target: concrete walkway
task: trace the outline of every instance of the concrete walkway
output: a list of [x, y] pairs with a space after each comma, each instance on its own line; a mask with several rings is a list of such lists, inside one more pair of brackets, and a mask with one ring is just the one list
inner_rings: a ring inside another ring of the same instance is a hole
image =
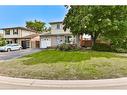
[[45, 80], [29, 79], [16, 78], [6, 77], [0, 76], [0, 89], [127, 89], [127, 78], [123, 78], [111, 79], [93, 80]]

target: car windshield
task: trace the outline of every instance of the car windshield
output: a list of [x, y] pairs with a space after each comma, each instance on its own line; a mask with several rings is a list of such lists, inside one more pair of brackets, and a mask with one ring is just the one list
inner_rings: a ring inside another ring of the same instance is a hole
[[8, 44], [5, 46], [19, 46], [16, 44]]
[[6, 46], [13, 46], [11, 44], [7, 44]]

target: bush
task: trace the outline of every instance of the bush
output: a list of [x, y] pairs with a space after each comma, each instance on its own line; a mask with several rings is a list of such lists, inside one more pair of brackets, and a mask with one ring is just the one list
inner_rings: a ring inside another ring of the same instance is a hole
[[63, 51], [69, 51], [74, 50], [72, 51], [80, 50], [80, 46], [79, 48], [78, 46], [73, 44], [74, 45], [70, 44], [62, 43], [64, 44], [58, 45], [56, 49]]
[[119, 53], [127, 53], [127, 49], [119, 48], [117, 48], [113, 50], [116, 52]]
[[113, 51], [110, 45], [103, 43], [96, 43], [92, 48], [93, 50], [102, 51]]
[[6, 43], [5, 39], [1, 38], [0, 39], [0, 46], [4, 46]]

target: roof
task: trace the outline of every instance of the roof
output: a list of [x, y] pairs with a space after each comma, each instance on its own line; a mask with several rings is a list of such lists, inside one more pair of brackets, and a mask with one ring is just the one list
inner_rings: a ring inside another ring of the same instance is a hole
[[8, 28], [1, 28], [0, 30], [13, 29], [21, 29], [29, 31], [35, 32], [37, 31], [24, 27], [10, 27]]
[[39, 36], [38, 34], [32, 34], [27, 36], [21, 37], [24, 38], [33, 38]]
[[50, 33], [52, 32], [42, 32], [44, 33], [40, 34], [40, 36], [49, 36], [62, 35], [71, 35], [71, 33], [66, 33], [68, 32], [62, 33], [57, 34], [59, 33], [55, 34]]
[[57, 21], [53, 22], [49, 22], [49, 24], [52, 24], [63, 23], [63, 21]]
[[5, 39], [16, 39], [14, 38], [21, 39], [29, 39], [39, 36], [39, 34], [32, 34], [27, 36], [21, 37], [9, 37]]

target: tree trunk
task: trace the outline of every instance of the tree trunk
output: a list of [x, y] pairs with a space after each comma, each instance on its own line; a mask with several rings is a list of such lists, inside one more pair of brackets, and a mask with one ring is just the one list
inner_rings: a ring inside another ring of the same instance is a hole
[[91, 35], [92, 41], [92, 47], [96, 44], [96, 40], [98, 36], [96, 35]]
[[93, 47], [96, 43], [96, 38], [94, 36], [92, 39], [92, 45]]
[[78, 35], [80, 34], [76, 35], [76, 43], [78, 47], [82, 47], [80, 45], [80, 35]]
[[95, 33], [91, 33], [92, 43], [92, 47], [96, 44], [96, 40], [98, 37], [100, 33], [98, 32], [93, 32]]

